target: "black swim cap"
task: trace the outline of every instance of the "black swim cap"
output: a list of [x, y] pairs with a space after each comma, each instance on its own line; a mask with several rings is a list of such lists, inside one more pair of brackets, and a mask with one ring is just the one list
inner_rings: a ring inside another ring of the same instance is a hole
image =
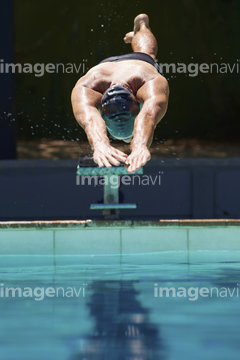
[[137, 116], [140, 110], [140, 105], [136, 98], [131, 92], [131, 91], [122, 86], [118, 85], [114, 85], [107, 90], [103, 95], [102, 99], [102, 103], [101, 114], [106, 123], [107, 128], [110, 133], [117, 138], [127, 138], [131, 136], [133, 131], [135, 117]]

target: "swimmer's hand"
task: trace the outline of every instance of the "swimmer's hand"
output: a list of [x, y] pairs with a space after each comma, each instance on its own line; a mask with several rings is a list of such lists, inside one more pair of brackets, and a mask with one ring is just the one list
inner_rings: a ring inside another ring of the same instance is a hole
[[146, 164], [151, 158], [151, 156], [150, 152], [147, 147], [139, 146], [137, 147], [133, 148], [131, 153], [127, 158], [124, 165], [128, 172], [131, 173], [135, 172], [136, 171]]
[[127, 158], [127, 155], [113, 147], [109, 144], [103, 143], [99, 143], [94, 146], [94, 148], [93, 159], [95, 163], [97, 163], [99, 167], [104, 167], [104, 166], [111, 169], [112, 165], [119, 166], [121, 162], [125, 162]]

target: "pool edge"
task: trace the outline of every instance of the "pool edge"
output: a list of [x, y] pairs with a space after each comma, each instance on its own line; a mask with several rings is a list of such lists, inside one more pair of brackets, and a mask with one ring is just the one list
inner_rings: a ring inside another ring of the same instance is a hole
[[12, 229], [10, 230], [19, 229], [57, 229], [62, 228], [67, 229], [71, 228], [75, 229], [82, 228], [92, 228], [105, 227], [110, 228], [141, 227], [173, 227], [213, 227], [226, 226], [224, 227], [233, 226], [240, 226], [240, 219], [203, 219], [165, 220], [156, 220], [152, 221], [142, 220], [137, 221], [135, 220], [93, 220], [89, 219], [87, 220], [63, 220], [57, 221], [0, 221], [0, 229]]

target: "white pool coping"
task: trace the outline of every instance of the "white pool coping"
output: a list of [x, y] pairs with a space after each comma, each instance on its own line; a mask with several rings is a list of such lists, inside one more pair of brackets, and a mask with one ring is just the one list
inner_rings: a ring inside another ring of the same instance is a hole
[[148, 221], [126, 221], [122, 220], [110, 221], [96, 221], [92, 220], [78, 221], [44, 221], [22, 222], [0, 222], [0, 255], [6, 255], [103, 255], [126, 254], [134, 254], [167, 251], [192, 251], [203, 250], [216, 251], [220, 250], [227, 251], [235, 251], [240, 250], [240, 220], [224, 220], [170, 220]]

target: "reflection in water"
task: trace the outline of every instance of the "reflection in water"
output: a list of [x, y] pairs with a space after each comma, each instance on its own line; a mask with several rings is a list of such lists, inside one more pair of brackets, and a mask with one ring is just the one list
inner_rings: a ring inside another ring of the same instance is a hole
[[93, 293], [88, 304], [91, 316], [94, 317], [95, 326], [91, 334], [80, 339], [78, 352], [70, 360], [102, 360], [106, 359], [113, 360], [148, 360], [165, 359], [164, 352], [164, 347], [160, 338], [159, 330], [156, 325], [150, 323], [148, 310], [144, 309], [137, 297], [138, 293], [134, 288], [134, 281], [96, 281], [92, 283]]

